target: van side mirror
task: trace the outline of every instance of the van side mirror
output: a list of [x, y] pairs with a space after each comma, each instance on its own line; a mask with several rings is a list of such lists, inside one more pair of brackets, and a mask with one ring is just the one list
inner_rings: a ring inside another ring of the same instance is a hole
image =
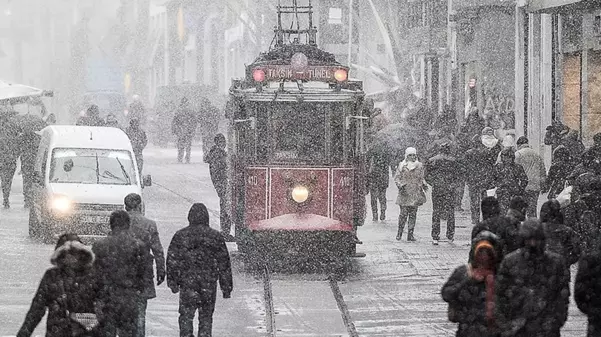
[[151, 175], [146, 175], [142, 177], [142, 186], [145, 187], [151, 187], [152, 185], [152, 179]]

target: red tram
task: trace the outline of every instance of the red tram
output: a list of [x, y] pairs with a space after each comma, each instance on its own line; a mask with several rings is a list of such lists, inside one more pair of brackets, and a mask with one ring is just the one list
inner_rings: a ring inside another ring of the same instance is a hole
[[[265, 253], [299, 253], [303, 255], [324, 253], [336, 257], [352, 255], [358, 242], [356, 228], [364, 223], [365, 215], [365, 148], [364, 133], [369, 117], [365, 115], [362, 82], [349, 79], [349, 68], [336, 61], [333, 55], [316, 47], [316, 32], [311, 23], [311, 4], [305, 7], [278, 6], [278, 27], [276, 31], [275, 45], [246, 68], [246, 78], [232, 81], [227, 108], [230, 167], [231, 212], [239, 247], [242, 252], [259, 251]], [[309, 30], [282, 30], [282, 15], [287, 13], [309, 13]], [[283, 43], [295, 34], [297, 39], [292, 43]], [[302, 35], [307, 41], [301, 42]]]

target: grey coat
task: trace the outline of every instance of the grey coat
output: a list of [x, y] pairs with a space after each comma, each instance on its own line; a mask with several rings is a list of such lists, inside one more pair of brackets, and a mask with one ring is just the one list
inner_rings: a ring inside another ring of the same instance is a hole
[[409, 170], [405, 167], [398, 165], [394, 179], [399, 191], [396, 204], [400, 206], [414, 206], [412, 207], [421, 206], [425, 201], [425, 194], [423, 189], [425, 173], [424, 167], [422, 163], [418, 163], [417, 167], [413, 170]]
[[147, 255], [144, 282], [144, 289], [142, 296], [149, 299], [157, 297], [154, 283], [153, 266], [153, 260], [156, 266], [157, 275], [165, 276], [165, 260], [164, 251], [158, 233], [156, 222], [147, 218], [137, 211], [129, 211], [131, 222], [130, 229], [136, 239], [144, 243]]

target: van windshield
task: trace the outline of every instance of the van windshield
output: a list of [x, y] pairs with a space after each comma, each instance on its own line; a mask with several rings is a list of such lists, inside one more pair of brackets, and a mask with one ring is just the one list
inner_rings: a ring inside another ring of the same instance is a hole
[[129, 152], [122, 150], [88, 149], [76, 149], [58, 148], [53, 150], [52, 154], [50, 174], [50, 183], [90, 184], [123, 185], [137, 185], [137, 177], [133, 160]]

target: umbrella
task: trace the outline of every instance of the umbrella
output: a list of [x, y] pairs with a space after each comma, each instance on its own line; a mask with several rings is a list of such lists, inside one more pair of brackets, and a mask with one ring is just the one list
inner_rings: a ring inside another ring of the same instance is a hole
[[12, 103], [27, 99], [31, 97], [52, 97], [54, 92], [40, 89], [20, 84], [16, 84], [7, 82], [0, 80], [0, 101], [8, 100]]

